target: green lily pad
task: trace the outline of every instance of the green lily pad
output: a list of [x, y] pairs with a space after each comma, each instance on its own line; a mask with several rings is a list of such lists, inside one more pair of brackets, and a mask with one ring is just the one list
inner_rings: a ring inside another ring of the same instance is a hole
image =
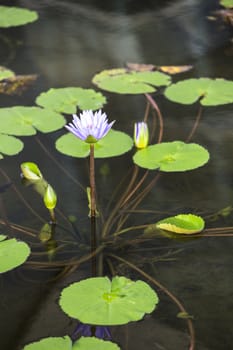
[[170, 85], [165, 91], [165, 96], [171, 101], [183, 104], [191, 104], [195, 102], [200, 99], [200, 103], [204, 106], [213, 106], [226, 104], [233, 103], [233, 81], [221, 79], [198, 78], [200, 79], [192, 79], [184, 80], [174, 84]]
[[74, 283], [67, 287], [62, 291], [59, 303], [63, 311], [71, 317], [78, 319], [83, 323], [97, 325], [117, 325], [126, 324], [131, 321], [136, 321], [142, 319], [146, 313], [150, 313], [154, 310], [158, 300], [157, 294], [153, 291], [149, 285], [144, 282], [139, 280], [135, 282], [124, 277], [115, 276], [111, 281], [106, 277], [99, 277], [91, 278]]
[[174, 141], [172, 142], [166, 142], [154, 145], [148, 146], [147, 148], [137, 151], [133, 158], [134, 163], [143, 168], [150, 169], [158, 169], [165, 172], [176, 172], [192, 170], [202, 166], [209, 160], [209, 154], [207, 150], [201, 146], [197, 144], [193, 143], [188, 144], [181, 141]]
[[25, 136], [32, 135], [36, 134], [36, 129], [44, 133], [52, 132], [61, 128], [65, 125], [66, 121], [64, 117], [60, 114], [50, 110], [37, 107], [14, 106], [16, 107], [0, 108], [0, 117], [1, 133], [20, 136]]
[[150, 93], [156, 91], [156, 87], [170, 85], [171, 77], [163, 73], [156, 71], [157, 72], [152, 71], [140, 72], [120, 68], [118, 69], [105, 70], [95, 75], [92, 81], [95, 84], [101, 89], [122, 94], [135, 94]]
[[106, 341], [95, 337], [81, 337], [79, 340], [74, 343], [72, 350], [120, 350], [119, 346], [116, 344], [110, 341]]
[[63, 88], [51, 89], [46, 92], [41, 93], [36, 99], [36, 103], [40, 106], [59, 112], [70, 114], [74, 114], [77, 110], [77, 106], [82, 110], [96, 110], [102, 108], [106, 102], [106, 98], [102, 94], [91, 89], [87, 89], [76, 87], [67, 87]]
[[227, 8], [233, 8], [233, 0], [221, 0], [220, 3], [221, 5]]
[[0, 66], [0, 81], [1, 81], [8, 78], [15, 76], [14, 72], [4, 67]]
[[204, 229], [205, 223], [202, 217], [191, 214], [180, 214], [175, 216], [166, 218], [157, 222], [156, 225], [157, 228], [172, 232], [178, 234], [193, 234], [201, 232]]
[[52, 337], [44, 338], [40, 340], [29, 344], [24, 347], [23, 350], [72, 350], [72, 341], [69, 336], [66, 336], [62, 337]]
[[28, 257], [30, 253], [30, 248], [26, 243], [21, 241], [17, 241], [15, 238], [2, 240], [2, 238], [1, 237], [0, 244], [0, 273], [2, 273], [13, 269], [24, 263]]
[[7, 28], [7, 27], [18, 26], [33, 22], [38, 19], [38, 15], [37, 12], [22, 8], [15, 7], [11, 6], [0, 6], [0, 27]]
[[6, 135], [2, 134], [0, 134], [0, 159], [4, 158], [3, 157], [2, 153], [9, 156], [17, 154], [23, 149], [24, 145], [22, 141], [13, 136]]
[[[132, 138], [128, 135], [122, 132], [111, 129], [105, 137], [98, 141], [95, 145], [95, 158], [101, 158], [118, 156], [123, 154], [129, 151], [133, 146], [133, 142]], [[90, 145], [87, 143], [81, 140], [72, 134], [68, 133], [60, 137], [56, 142], [56, 146], [57, 150], [64, 154], [75, 157], [83, 158], [88, 156], [90, 152]]]
[[120, 350], [118, 345], [110, 341], [106, 341], [95, 337], [82, 337], [73, 344], [69, 336], [65, 336], [63, 337], [52, 337], [44, 338], [38, 341], [30, 343], [23, 348], [23, 350]]

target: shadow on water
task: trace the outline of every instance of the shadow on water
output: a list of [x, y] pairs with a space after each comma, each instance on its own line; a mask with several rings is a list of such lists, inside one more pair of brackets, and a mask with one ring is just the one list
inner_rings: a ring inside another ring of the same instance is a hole
[[[233, 79], [231, 31], [220, 22], [206, 19], [218, 8], [217, 1], [203, 1], [199, 0], [159, 1], [99, 1], [22, 0], [15, 3], [39, 11], [40, 20], [30, 25], [0, 32], [0, 64], [8, 66], [19, 74], [40, 74], [36, 84], [21, 96], [0, 96], [1, 106], [22, 105], [32, 105], [36, 96], [51, 87], [80, 86], [90, 88], [93, 75], [101, 70], [124, 66], [126, 62], [151, 63], [158, 65], [173, 65], [192, 64], [195, 68], [181, 77], [202, 76]], [[69, 283], [90, 276], [91, 266], [89, 260], [80, 266], [71, 262], [89, 254], [89, 223], [85, 191], [72, 180], [88, 185], [87, 171], [89, 163], [84, 159], [71, 159], [58, 153], [54, 148], [54, 142], [62, 132], [26, 138], [24, 151], [17, 156], [1, 160], [2, 171], [0, 175], [1, 184], [12, 180], [13, 184], [1, 195], [3, 207], [1, 211], [2, 229], [8, 236], [16, 235], [32, 244], [33, 254], [31, 260], [24, 266], [1, 276], [1, 331], [0, 348], [7, 350], [17, 350], [22, 348], [22, 344], [48, 336], [61, 336], [72, 332], [76, 323], [61, 313], [57, 303], [60, 290]], [[121, 241], [115, 248], [110, 243], [107, 251], [136, 263], [178, 296], [194, 319], [197, 341], [197, 350], [227, 350], [232, 346], [232, 237], [191, 239], [183, 242], [160, 238], [148, 242], [126, 246]], [[134, 213], [129, 220], [129, 225], [154, 222], [166, 215], [189, 210], [200, 214], [207, 218], [209, 227], [232, 226], [232, 212], [227, 216], [222, 216], [220, 210], [233, 204], [232, 183], [232, 104], [219, 108], [214, 106], [204, 111], [200, 127], [195, 134], [194, 141], [208, 148], [211, 154], [209, 165], [190, 173], [174, 174], [164, 174], [140, 209], [145, 210], [152, 207], [154, 211], [142, 214]], [[188, 336], [184, 320], [177, 318], [177, 308], [164, 293], [157, 290], [161, 301], [155, 313], [141, 322], [113, 328], [113, 337], [121, 343], [123, 349], [154, 349], [179, 350], [188, 349]], [[59, 200], [58, 225], [55, 236], [43, 243], [38, 238], [38, 233], [45, 222], [49, 220], [48, 214], [41, 204], [39, 196], [28, 187], [22, 187], [19, 166], [23, 161], [35, 161], [56, 190]], [[159, 95], [157, 101], [165, 116], [164, 141], [185, 140], [191, 129], [197, 112], [196, 106], [183, 106], [172, 104]], [[96, 160], [97, 178], [97, 188], [103, 210], [118, 182], [130, 168], [131, 154], [113, 159]], [[112, 119], [117, 119], [117, 128], [132, 133], [133, 120], [141, 120], [144, 114], [145, 102], [143, 97], [121, 96], [105, 93], [108, 99], [106, 110]], [[126, 265], [112, 261], [114, 272], [137, 278], [142, 277]], [[6, 220], [29, 228], [27, 233], [21, 232], [20, 227], [10, 228]], [[73, 225], [65, 219], [69, 215], [75, 216], [76, 221]], [[105, 264], [105, 273], [111, 273], [111, 264]], [[34, 212], [25, 207], [25, 201], [33, 208]], [[56, 162], [51, 159], [46, 150], [55, 158]], [[69, 174], [62, 172], [61, 165]], [[49, 259], [58, 247], [56, 254]]]

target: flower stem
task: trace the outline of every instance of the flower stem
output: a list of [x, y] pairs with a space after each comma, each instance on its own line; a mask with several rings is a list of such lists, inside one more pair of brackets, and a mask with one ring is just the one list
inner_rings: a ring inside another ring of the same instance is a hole
[[90, 188], [91, 204], [90, 202], [91, 210], [91, 217], [95, 217], [96, 215], [96, 209], [95, 188], [95, 172], [94, 155], [94, 144], [90, 144]]

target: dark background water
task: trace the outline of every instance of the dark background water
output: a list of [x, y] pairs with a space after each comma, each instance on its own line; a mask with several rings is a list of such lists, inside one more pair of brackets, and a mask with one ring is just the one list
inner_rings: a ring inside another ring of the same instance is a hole
[[[5, 65], [19, 74], [40, 74], [36, 84], [21, 96], [0, 96], [1, 106], [22, 105], [33, 105], [36, 95], [52, 87], [80, 86], [93, 88], [91, 82], [92, 76], [101, 70], [124, 66], [126, 62], [149, 63], [157, 65], [175, 65], [192, 64], [195, 69], [174, 79], [205, 76], [233, 79], [231, 29], [221, 22], [207, 20], [219, 7], [217, 1], [95, 1], [34, 1], [21, 0], [13, 4], [37, 10], [40, 20], [27, 26], [0, 30], [0, 65]], [[165, 239], [152, 241], [144, 248], [151, 249], [140, 253], [150, 262], [144, 265], [139, 251], [121, 250], [118, 254], [138, 260], [140, 266], [160, 281], [180, 299], [194, 319], [197, 341], [197, 349], [226, 350], [232, 348], [232, 238], [201, 238], [185, 242], [175, 242]], [[162, 217], [161, 211], [170, 214], [187, 210], [208, 215], [232, 205], [232, 180], [233, 176], [232, 159], [232, 105], [205, 108], [200, 126], [192, 140], [208, 148], [211, 155], [210, 162], [204, 167], [188, 173], [164, 174], [143, 205], [144, 209], [152, 208], [156, 213], [133, 217], [131, 223], [143, 223], [154, 222]], [[45, 283], [58, 271], [40, 271], [38, 266], [27, 265], [1, 276], [1, 331], [0, 348], [7, 350], [21, 349], [22, 344], [48, 336], [61, 336], [71, 332], [76, 323], [64, 316], [57, 305], [60, 289], [73, 280], [78, 280], [89, 275], [91, 267], [87, 264], [70, 276], [58, 282]], [[89, 230], [85, 192], [73, 183], [43, 151], [34, 137], [24, 137], [25, 147], [21, 154], [1, 160], [2, 170], [8, 175], [22, 195], [44, 219], [48, 221], [48, 215], [39, 198], [30, 188], [23, 187], [19, 175], [19, 164], [24, 161], [33, 161], [37, 163], [48, 180], [56, 189], [59, 198], [58, 207], [67, 215], [77, 215], [78, 227], [86, 243]], [[164, 294], [157, 290], [161, 300], [158, 309], [143, 322], [113, 329], [114, 340], [119, 341], [123, 349], [158, 349], [179, 350], [188, 349], [188, 339], [185, 321], [175, 318], [178, 310]], [[163, 112], [165, 128], [163, 141], [185, 140], [192, 127], [198, 109], [198, 105], [188, 106], [175, 105], [158, 95], [157, 100]], [[120, 96], [103, 92], [108, 99], [105, 109], [111, 120], [116, 119], [116, 128], [132, 134], [133, 123], [144, 118], [145, 100], [140, 96]], [[131, 167], [131, 154], [108, 160], [97, 160], [97, 186], [102, 206], [108, 201], [120, 178]], [[8, 219], [12, 222], [30, 227], [38, 231], [43, 223], [23, 205], [12, 188], [2, 196]], [[82, 159], [76, 160], [59, 154], [54, 147], [54, 141], [62, 132], [38, 136], [58, 162], [87, 187], [87, 161]], [[64, 241], [76, 242], [76, 238], [59, 227], [56, 238], [59, 246]], [[232, 226], [232, 213], [225, 218], [221, 217], [215, 222], [207, 221], [209, 227]], [[85, 244], [60, 253], [59, 258], [64, 259], [75, 254], [82, 255], [86, 248]], [[32, 243], [34, 253], [43, 251], [38, 240], [22, 234], [22, 238]], [[180, 249], [171, 260], [164, 259], [152, 264], [153, 259], [173, 250]], [[121, 271], [135, 279], [141, 277], [126, 268]], [[46, 255], [38, 256], [34, 254], [31, 260], [47, 260]], [[101, 174], [101, 166], [108, 167], [109, 176]], [[2, 233], [15, 234], [3, 226]], [[59, 222], [63, 225], [67, 224], [60, 215]], [[1, 181], [5, 183], [6, 177], [1, 173]]]

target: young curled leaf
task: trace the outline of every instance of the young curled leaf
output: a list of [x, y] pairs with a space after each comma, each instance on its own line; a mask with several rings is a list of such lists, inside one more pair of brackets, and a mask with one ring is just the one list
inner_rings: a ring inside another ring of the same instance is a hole
[[24, 177], [28, 180], [41, 180], [43, 178], [42, 174], [39, 169], [39, 168], [35, 163], [31, 162], [25, 162], [20, 165], [21, 169], [23, 177]]

